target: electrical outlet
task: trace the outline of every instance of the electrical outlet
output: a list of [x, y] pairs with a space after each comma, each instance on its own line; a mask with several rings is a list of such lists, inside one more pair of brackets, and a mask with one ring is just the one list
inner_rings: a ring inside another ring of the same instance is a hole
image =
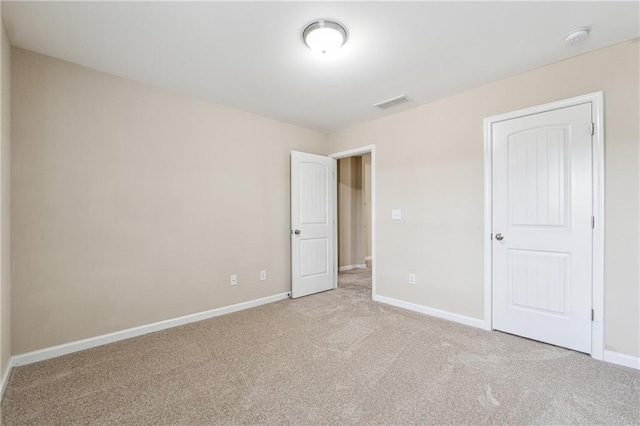
[[408, 279], [409, 284], [414, 285], [416, 284], [416, 275], [412, 273], [410, 273], [409, 276], [409, 281]]
[[237, 274], [236, 276], [235, 274], [230, 276], [230, 285], [232, 286], [236, 286], [237, 284]]
[[402, 218], [402, 214], [400, 209], [393, 209], [392, 212], [392, 219], [395, 220], [399, 220]]
[[260, 270], [260, 279], [261, 281], [265, 281], [267, 278], [267, 272], [266, 270], [262, 270], [261, 272]]

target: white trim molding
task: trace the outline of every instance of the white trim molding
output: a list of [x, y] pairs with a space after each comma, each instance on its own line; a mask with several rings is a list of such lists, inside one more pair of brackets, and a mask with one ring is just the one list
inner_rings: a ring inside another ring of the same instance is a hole
[[619, 353], [614, 351], [604, 350], [604, 361], [615, 364], [640, 370], [640, 357], [636, 357]]
[[483, 320], [470, 317], [422, 305], [412, 303], [384, 296], [375, 295], [373, 299], [374, 301], [405, 309], [438, 318], [478, 328], [484, 329], [484, 322]]
[[14, 365], [15, 365], [15, 357], [10, 357], [6, 370], [7, 371], [4, 371], [0, 380], [1, 380], [0, 385], [0, 401], [2, 401], [6, 387], [9, 381], [10, 376]]
[[592, 121], [595, 127], [592, 139], [592, 168], [593, 205], [594, 227], [592, 235], [592, 308], [594, 312], [594, 319], [592, 323], [592, 339], [591, 356], [596, 359], [604, 360], [604, 285], [604, 151], [604, 93], [600, 91], [572, 98], [485, 118], [484, 123], [484, 327], [487, 331], [492, 329], [492, 244], [491, 240], [492, 228], [492, 128], [493, 124], [503, 121], [558, 109], [590, 103], [592, 108]]
[[339, 272], [343, 272], [355, 269], [366, 269], [367, 266], [366, 263], [364, 264], [358, 264], [341, 266], [338, 268]]
[[[377, 274], [376, 247], [376, 159], [376, 154], [375, 145], [369, 145], [335, 153], [328, 156], [337, 160], [345, 158], [371, 153], [371, 249], [372, 251], [370, 259], [365, 260], [372, 260], [372, 299], [375, 300], [377, 293]], [[335, 251], [335, 263], [337, 266], [337, 219], [334, 223], [334, 231], [336, 248]], [[337, 269], [336, 271], [335, 285], [337, 289]], [[335, 206], [337, 207], [337, 197]]]
[[291, 293], [287, 292], [219, 308], [158, 322], [98, 336], [17, 355], [12, 357], [10, 366], [21, 366], [100, 346], [179, 326], [263, 305], [283, 300], [290, 297]]

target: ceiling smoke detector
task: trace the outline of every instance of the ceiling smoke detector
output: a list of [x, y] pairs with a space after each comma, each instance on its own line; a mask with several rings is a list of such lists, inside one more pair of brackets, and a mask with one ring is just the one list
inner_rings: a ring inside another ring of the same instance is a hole
[[565, 37], [565, 42], [570, 45], [575, 44], [587, 38], [588, 38], [590, 31], [590, 27], [583, 27], [572, 30]]

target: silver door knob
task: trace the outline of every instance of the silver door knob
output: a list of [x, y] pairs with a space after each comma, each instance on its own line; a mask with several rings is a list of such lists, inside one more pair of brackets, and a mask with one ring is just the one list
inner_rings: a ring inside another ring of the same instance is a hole
[[501, 241], [502, 241], [504, 237], [501, 233], [497, 233], [495, 236], [496, 240]]
[[299, 235], [301, 232], [300, 230], [296, 229], [294, 232], [295, 235]]

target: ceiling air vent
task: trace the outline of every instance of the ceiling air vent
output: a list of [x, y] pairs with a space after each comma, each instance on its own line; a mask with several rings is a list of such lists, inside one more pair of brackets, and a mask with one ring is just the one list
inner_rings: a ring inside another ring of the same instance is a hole
[[375, 104], [373, 106], [382, 110], [385, 110], [405, 103], [410, 102], [410, 99], [405, 95], [401, 95]]

